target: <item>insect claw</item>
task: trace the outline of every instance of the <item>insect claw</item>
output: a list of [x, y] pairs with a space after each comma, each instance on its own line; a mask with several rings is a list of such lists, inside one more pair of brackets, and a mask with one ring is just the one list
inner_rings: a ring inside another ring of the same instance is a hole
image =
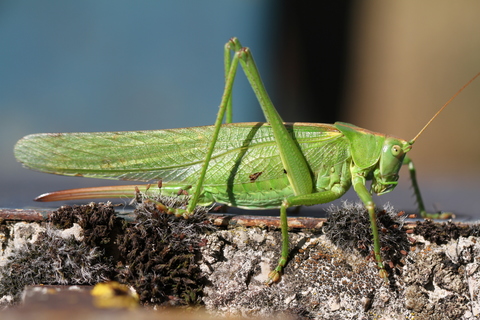
[[158, 202], [157, 204], [156, 202], [156, 209], [161, 212], [165, 213], [167, 212], [168, 214], [168, 208], [164, 205], [163, 204]]
[[435, 213], [426, 213], [422, 215], [423, 218], [436, 219], [440, 219], [444, 220], [451, 219], [455, 218], [455, 214], [454, 214], [451, 212], [439, 212]]
[[441, 212], [437, 213], [438, 215], [438, 219], [454, 219], [456, 217], [454, 213], [450, 212]]
[[280, 272], [276, 270], [274, 270], [269, 273], [268, 278], [265, 282], [265, 285], [269, 286], [270, 285], [279, 281], [281, 276], [280, 277]]
[[388, 284], [388, 272], [383, 268], [381, 268], [379, 272], [379, 274]]

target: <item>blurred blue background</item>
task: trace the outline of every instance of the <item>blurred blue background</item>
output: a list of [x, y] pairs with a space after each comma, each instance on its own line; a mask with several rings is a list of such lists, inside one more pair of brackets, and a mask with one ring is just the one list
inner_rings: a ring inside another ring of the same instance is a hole
[[[0, 6], [0, 85], [1, 134], [0, 145], [2, 193], [0, 206], [17, 206], [41, 192], [58, 189], [104, 184], [110, 182], [47, 175], [23, 169], [14, 159], [12, 149], [15, 142], [26, 134], [42, 132], [102, 131], [141, 130], [206, 125], [214, 122], [223, 89], [223, 46], [230, 37], [236, 36], [247, 45], [253, 47], [256, 60], [268, 81], [268, 56], [274, 54], [269, 45], [270, 21], [276, 13], [270, 1], [139, 1], [134, 5], [128, 1], [58, 1], [1, 1]], [[254, 96], [244, 78], [240, 76], [236, 84], [234, 97], [235, 111], [235, 121], [261, 121], [262, 117]]]

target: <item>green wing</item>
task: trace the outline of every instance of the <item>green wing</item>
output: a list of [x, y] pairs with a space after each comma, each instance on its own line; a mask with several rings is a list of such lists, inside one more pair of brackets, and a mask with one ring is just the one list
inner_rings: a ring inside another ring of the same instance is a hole
[[[214, 126], [145, 131], [86, 133], [35, 134], [24, 137], [15, 145], [15, 157], [27, 167], [39, 171], [64, 175], [111, 179], [142, 181], [158, 181], [194, 184], [198, 177]], [[276, 146], [270, 125], [263, 123], [237, 123], [223, 125], [215, 149], [206, 177], [205, 185], [247, 184], [253, 181], [264, 181], [284, 177], [285, 173]], [[337, 150], [340, 147], [337, 140], [344, 136], [331, 125], [300, 124], [287, 124], [287, 128], [295, 135], [296, 140], [312, 168], [312, 172], [323, 166], [327, 167], [336, 161], [340, 161]]]

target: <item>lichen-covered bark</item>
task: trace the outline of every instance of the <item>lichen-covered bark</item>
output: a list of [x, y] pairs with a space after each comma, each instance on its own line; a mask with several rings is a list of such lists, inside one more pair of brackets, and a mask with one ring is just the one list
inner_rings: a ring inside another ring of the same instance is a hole
[[205, 262], [202, 267], [211, 282], [205, 289], [204, 301], [208, 310], [221, 314], [266, 315], [281, 313], [300, 315], [307, 319], [449, 319], [476, 319], [480, 313], [480, 302], [479, 298], [480, 282], [480, 245], [475, 237], [455, 239], [444, 245], [431, 244], [420, 236], [412, 236], [417, 241], [404, 260], [404, 266], [397, 268], [390, 278], [392, 283], [387, 284], [378, 275], [376, 264], [354, 253], [346, 253], [336, 248], [325, 236], [311, 233], [291, 233], [292, 243], [301, 243], [294, 250], [293, 257], [285, 269], [285, 273], [279, 283], [268, 287], [263, 284], [269, 269], [274, 266], [278, 257], [271, 249], [280, 247], [280, 236], [277, 231], [272, 232], [258, 228], [219, 231], [207, 237], [209, 245], [204, 249]]
[[[360, 209], [358, 218], [353, 207], [346, 207], [346, 217], [335, 216], [324, 229], [290, 231], [291, 257], [279, 282], [270, 286], [263, 285], [268, 273], [277, 263], [281, 245], [280, 230], [263, 227], [224, 227], [215, 231], [208, 227], [205, 218], [176, 221], [177, 218], [160, 216], [155, 211], [155, 206], [147, 208], [153, 215], [134, 224], [121, 224], [125, 230], [116, 228], [118, 221], [109, 213], [112, 208], [86, 207], [88, 214], [82, 211], [62, 210], [65, 215], [56, 217], [64, 229], [73, 225], [70, 229], [52, 231], [45, 222], [3, 222], [0, 226], [0, 266], [9, 263], [15, 267], [14, 256], [21, 251], [22, 267], [26, 268], [28, 262], [25, 258], [33, 247], [43, 264], [47, 265], [39, 247], [48, 248], [51, 256], [58, 260], [55, 264], [62, 265], [61, 259], [69, 259], [70, 252], [90, 252], [86, 246], [106, 246], [93, 252], [102, 252], [109, 256], [90, 261], [103, 264], [105, 275], [148, 265], [144, 270], [156, 270], [156, 262], [151, 265], [149, 258], [139, 264], [135, 257], [151, 256], [162, 245], [160, 255], [176, 257], [174, 249], [183, 244], [195, 266], [182, 269], [189, 281], [202, 280], [200, 284], [189, 283], [199, 289], [194, 298], [211, 313], [225, 315], [259, 316], [286, 315], [298, 319], [477, 319], [480, 315], [480, 240], [477, 236], [478, 227], [464, 227], [449, 223], [442, 224], [427, 222], [419, 223], [414, 233], [405, 234], [402, 221], [390, 223], [387, 219], [382, 228], [384, 252], [389, 271], [389, 284], [379, 277], [376, 264], [369, 254], [368, 219], [363, 219]], [[131, 255], [133, 263], [123, 258], [120, 266], [113, 260], [117, 250], [120, 256]], [[141, 278], [122, 278], [132, 284], [152, 277], [141, 273]], [[128, 234], [132, 242], [120, 250], [122, 235]], [[161, 241], [152, 246], [134, 247], [152, 240], [156, 237]], [[70, 251], [65, 254], [52, 247], [57, 243]], [[4, 272], [0, 278], [11, 277], [18, 273]], [[177, 264], [167, 263], [159, 265], [169, 274], [166, 268]], [[0, 303], [9, 304], [8, 297], [3, 297]], [[109, 259], [111, 268], [105, 265], [105, 258]], [[196, 270], [191, 278], [187, 270]], [[45, 231], [50, 238], [45, 243]], [[91, 265], [93, 271], [101, 265]], [[68, 241], [70, 247], [63, 246]]]

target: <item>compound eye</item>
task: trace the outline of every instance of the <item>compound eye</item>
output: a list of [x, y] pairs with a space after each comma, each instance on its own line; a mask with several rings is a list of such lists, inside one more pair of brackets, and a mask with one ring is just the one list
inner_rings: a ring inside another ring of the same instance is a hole
[[393, 145], [391, 149], [392, 155], [396, 157], [402, 154], [403, 152], [402, 148], [398, 145]]

